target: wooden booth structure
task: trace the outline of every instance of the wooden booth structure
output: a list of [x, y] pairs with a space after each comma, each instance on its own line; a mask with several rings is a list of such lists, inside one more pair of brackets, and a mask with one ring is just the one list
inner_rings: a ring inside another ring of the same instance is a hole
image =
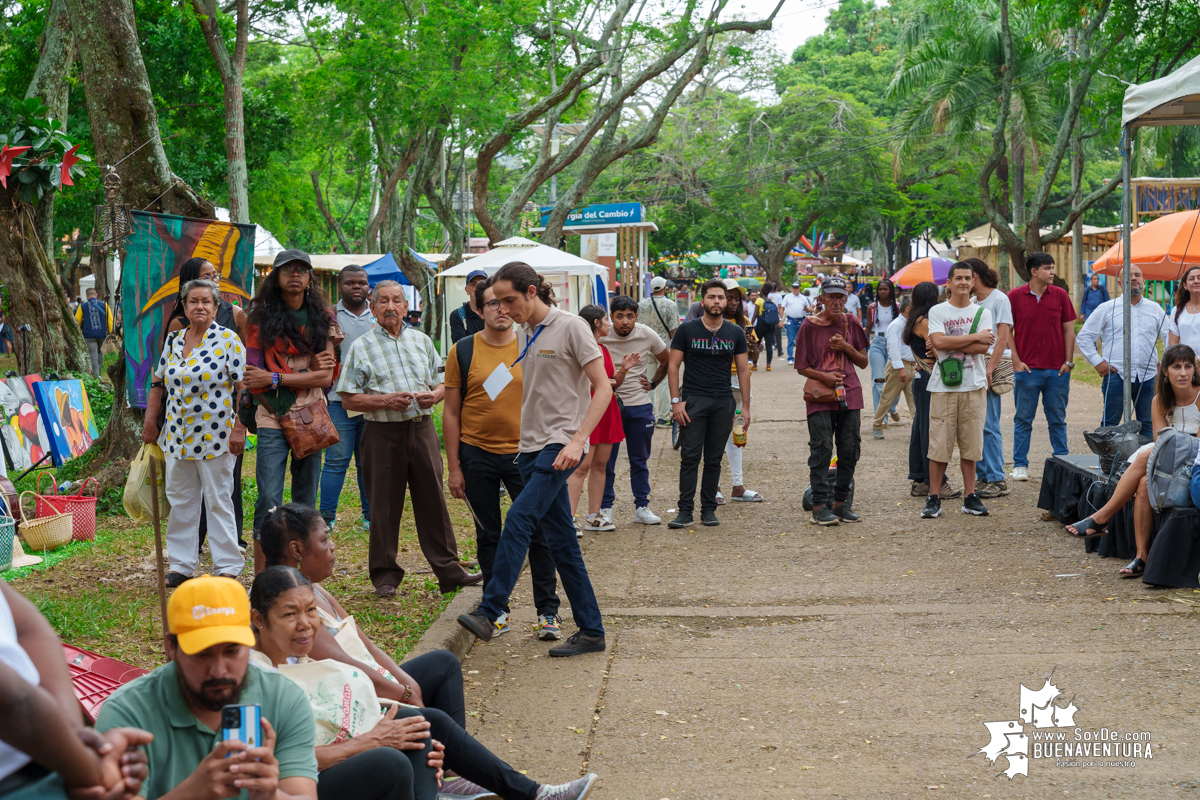
[[[639, 300], [644, 296], [649, 275], [649, 257], [648, 242], [649, 234], [658, 230], [655, 224], [646, 220], [643, 206], [639, 203], [616, 203], [586, 206], [570, 213], [562, 231], [564, 236], [577, 235], [581, 237], [580, 255], [584, 259], [599, 265], [607, 270], [607, 288], [610, 293], [627, 295]], [[529, 234], [538, 234], [544, 231], [551, 209], [544, 206], [541, 210], [542, 226], [529, 229]]]

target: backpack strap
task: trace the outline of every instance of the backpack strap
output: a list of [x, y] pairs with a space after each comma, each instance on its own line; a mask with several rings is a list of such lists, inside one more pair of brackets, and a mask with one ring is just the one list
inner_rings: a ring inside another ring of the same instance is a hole
[[473, 334], [460, 339], [455, 344], [456, 356], [460, 374], [460, 401], [465, 402], [468, 375], [473, 356], [475, 337], [479, 334]]

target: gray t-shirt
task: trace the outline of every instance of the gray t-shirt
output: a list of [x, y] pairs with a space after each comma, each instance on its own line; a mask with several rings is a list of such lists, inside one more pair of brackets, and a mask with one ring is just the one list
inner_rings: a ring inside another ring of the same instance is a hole
[[[341, 345], [342, 359], [343, 363], [353, 342], [375, 327], [375, 318], [368, 303], [362, 314], [358, 316], [345, 307], [340, 299], [336, 306], [336, 321], [345, 337]], [[328, 402], [340, 402], [340, 398], [336, 393], [331, 391], [327, 396]]]
[[640, 323], [635, 323], [633, 330], [626, 336], [620, 336], [612, 329], [606, 337], [601, 337], [600, 342], [608, 347], [616, 370], [620, 370], [622, 360], [625, 355], [636, 352], [641, 354], [641, 359], [637, 365], [627, 373], [622, 383], [615, 391], [625, 405], [633, 407], [648, 404], [652, 402], [647, 392], [641, 387], [640, 380], [642, 376], [652, 378], [658, 367], [657, 355], [667, 349], [667, 345], [657, 333], [649, 327]]

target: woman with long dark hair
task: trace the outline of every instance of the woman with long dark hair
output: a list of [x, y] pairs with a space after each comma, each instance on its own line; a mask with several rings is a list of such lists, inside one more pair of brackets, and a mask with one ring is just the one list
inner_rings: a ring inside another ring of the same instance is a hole
[[263, 567], [258, 533], [268, 509], [281, 504], [290, 455], [293, 502], [316, 506], [322, 462], [321, 451], [298, 460], [293, 455], [279, 419], [295, 410], [326, 403], [325, 394], [336, 376], [335, 346], [341, 335], [318, 287], [312, 284], [311, 264], [306, 253], [290, 249], [277, 255], [273, 271], [262, 281], [252, 303], [248, 320], [246, 386], [254, 395], [257, 406], [255, 420], [258, 428], [256, 470], [258, 495], [254, 511], [255, 574]]
[[[744, 290], [731, 279], [726, 279], [726, 290], [727, 302], [724, 312], [724, 319], [744, 329], [751, 352], [756, 355], [760, 340], [756, 329], [746, 316], [741, 298]], [[740, 502], [762, 502], [764, 498], [758, 492], [744, 488], [743, 457], [745, 447], [738, 447], [734, 442], [734, 435], [731, 431], [725, 450], [730, 469], [732, 486], [730, 499]], [[736, 364], [732, 365], [731, 388], [736, 407], [740, 409], [740, 388]], [[725, 504], [726, 499], [718, 486], [717, 495], [718, 504]]]
[[1174, 311], [1168, 315], [1169, 323], [1169, 344], [1173, 345], [1181, 343], [1189, 346], [1195, 351], [1200, 352], [1200, 266], [1192, 266], [1185, 271], [1178, 282], [1174, 300]]
[[[870, 345], [868, 353], [872, 377], [872, 392], [875, 409], [877, 412], [886, 379], [885, 373], [888, 362], [886, 337], [885, 333], [889, 324], [900, 315], [895, 288], [892, 282], [885, 278], [880, 281], [877, 288], [875, 300], [868, 305], [864, 321], [864, 326]], [[900, 418], [897, 409], [898, 396], [888, 411], [893, 422], [898, 422]], [[874, 438], [883, 439], [883, 432], [875, 429]]]
[[[909, 479], [913, 482], [910, 492], [913, 497], [927, 496], [929, 492], [929, 428], [930, 398], [928, 388], [929, 379], [936, 360], [927, 344], [929, 310], [939, 302], [939, 289], [933, 282], [923, 281], [913, 288], [912, 305], [903, 334], [904, 341], [912, 349], [917, 369], [912, 382], [913, 399], [916, 410], [911, 427], [909, 454]], [[948, 481], [944, 478], [938, 495], [943, 499], [961, 496], [961, 490], [951, 490]]]

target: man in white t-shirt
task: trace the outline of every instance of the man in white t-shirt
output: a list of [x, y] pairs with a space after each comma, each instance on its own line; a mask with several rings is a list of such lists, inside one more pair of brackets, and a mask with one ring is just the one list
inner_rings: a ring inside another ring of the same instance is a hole
[[967, 258], [962, 262], [970, 265], [974, 274], [974, 291], [978, 304], [990, 311], [995, 342], [988, 352], [986, 372], [988, 389], [985, 396], [987, 405], [982, 456], [976, 467], [976, 493], [983, 499], [1007, 495], [1009, 491], [1005, 478], [1005, 466], [1003, 452], [1003, 437], [1000, 423], [1001, 407], [1001, 395], [991, 390], [994, 372], [1003, 364], [1002, 373], [1011, 375], [1011, 351], [1008, 347], [1013, 320], [1010, 302], [1006, 293], [998, 289], [999, 274], [979, 258]]
[[793, 365], [795, 341], [801, 323], [807, 314], [811, 304], [809, 298], [802, 293], [800, 282], [797, 280], [792, 283], [791, 293], [783, 297], [780, 306], [783, 319], [786, 325], [788, 364]]
[[845, 310], [846, 313], [853, 313], [858, 317], [860, 322], [862, 322], [862, 306], [861, 301], [855, 289], [853, 282], [851, 282], [851, 290], [848, 295]]
[[[931, 308], [928, 317], [928, 339], [937, 354], [937, 363], [929, 380], [930, 408], [929, 451], [930, 487], [940, 486], [956, 442], [964, 481], [963, 513], [986, 517], [988, 513], [976, 492], [976, 462], [982, 458], [987, 389], [986, 354], [995, 341], [990, 311], [970, 303], [970, 294], [976, 280], [971, 265], [957, 262], [951, 268], [947, 283], [948, 300]], [[921, 517], [934, 518], [942, 513], [940, 497], [931, 490]]]

